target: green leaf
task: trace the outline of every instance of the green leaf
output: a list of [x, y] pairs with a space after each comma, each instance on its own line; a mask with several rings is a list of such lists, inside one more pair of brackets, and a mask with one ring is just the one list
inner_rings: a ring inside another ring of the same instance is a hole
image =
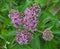
[[57, 47], [55, 43], [53, 42], [55, 41], [49, 41], [51, 42], [46, 42], [43, 47], [43, 49], [57, 49]]
[[18, 44], [14, 45], [10, 45], [12, 46], [8, 49], [22, 49], [24, 48], [20, 48], [22, 47]]
[[1, 35], [0, 34], [0, 39], [4, 39], [2, 40], [6, 41], [5, 37], [4, 37]]
[[31, 42], [31, 47], [34, 49], [40, 49], [40, 43], [39, 36], [35, 34], [34, 40]]
[[55, 3], [59, 2], [59, 0], [52, 0], [53, 3]]

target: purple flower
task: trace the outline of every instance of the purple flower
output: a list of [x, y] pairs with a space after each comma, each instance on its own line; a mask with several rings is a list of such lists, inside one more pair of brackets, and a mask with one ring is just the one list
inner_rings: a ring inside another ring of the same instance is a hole
[[18, 30], [17, 36], [16, 37], [16, 41], [20, 44], [29, 44], [33, 38], [33, 35], [26, 30]]
[[38, 19], [36, 17], [30, 16], [25, 16], [23, 21], [24, 25], [25, 28], [32, 31], [35, 31], [37, 27], [38, 23]]
[[49, 41], [51, 41], [53, 38], [54, 37], [51, 30], [47, 29], [45, 31], [44, 29], [43, 35], [44, 36], [42, 36], [44, 40]]
[[37, 16], [39, 12], [41, 12], [40, 8], [38, 4], [35, 4], [31, 7], [26, 9], [24, 13], [27, 15], [35, 16], [36, 17]]
[[26, 11], [25, 9], [25, 14], [26, 14], [24, 18], [23, 19], [24, 27], [29, 30], [34, 31], [36, 30], [38, 24], [38, 20], [36, 16], [37, 16], [40, 10], [40, 8], [38, 4], [34, 4], [30, 9], [29, 7]]
[[14, 26], [18, 28], [22, 23], [22, 14], [18, 11], [13, 9], [10, 11], [9, 18], [11, 18], [13, 23], [14, 23]]
[[12, 20], [12, 22], [13, 22], [15, 27], [18, 28], [22, 23], [23, 20], [24, 27], [27, 29], [35, 31], [38, 23], [38, 19], [36, 17], [38, 14], [40, 10], [40, 8], [38, 4], [34, 4], [30, 9], [29, 7], [26, 11], [25, 9], [25, 14], [26, 14], [24, 18], [22, 18], [22, 14], [19, 12], [13, 9], [11, 10], [9, 16]]

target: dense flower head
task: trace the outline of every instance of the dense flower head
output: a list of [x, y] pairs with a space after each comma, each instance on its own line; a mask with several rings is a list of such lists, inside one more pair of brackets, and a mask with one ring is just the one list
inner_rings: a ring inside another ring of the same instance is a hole
[[38, 19], [36, 17], [30, 16], [25, 16], [23, 21], [24, 25], [25, 28], [32, 31], [35, 31], [37, 27], [38, 23]]
[[29, 32], [26, 30], [18, 30], [17, 36], [16, 37], [16, 41], [20, 44], [29, 44], [33, 38], [33, 35]]
[[16, 27], [19, 27], [22, 23], [22, 15], [19, 11], [12, 9], [9, 14], [9, 18], [11, 18], [13, 23], [14, 23], [15, 28]]
[[51, 30], [47, 29], [45, 31], [44, 29], [43, 35], [43, 39], [47, 41], [51, 41], [53, 39], [53, 35]]
[[41, 10], [38, 4], [34, 4], [32, 8], [34, 12], [35, 14], [36, 12], [36, 16], [40, 11], [41, 13]]
[[28, 8], [25, 10], [25, 14], [28, 15], [37, 16], [40, 11], [41, 11], [39, 5], [38, 4], [34, 4], [32, 7]]
[[37, 27], [38, 23], [38, 20], [36, 16], [37, 16], [40, 11], [40, 8], [38, 4], [34, 4], [32, 7], [25, 10], [25, 14], [26, 14], [24, 18], [23, 19], [24, 26], [27, 30], [28, 29], [32, 31], [35, 31]]

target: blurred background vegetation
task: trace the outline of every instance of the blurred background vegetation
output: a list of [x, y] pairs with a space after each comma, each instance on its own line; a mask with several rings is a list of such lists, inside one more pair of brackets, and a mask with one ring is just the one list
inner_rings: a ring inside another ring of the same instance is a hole
[[[0, 0], [0, 49], [60, 49], [60, 0]], [[34, 33], [34, 39], [31, 43], [27, 45], [23, 45], [15, 44], [17, 42], [15, 42], [16, 28], [14, 27], [12, 21], [11, 23], [11, 19], [9, 19], [8, 15], [10, 10], [13, 9], [15, 9], [21, 12], [25, 12], [23, 11], [28, 7], [32, 6], [34, 3], [38, 3], [41, 9], [41, 13], [38, 15], [39, 21], [38, 28], [37, 29], [42, 31], [47, 28], [51, 28], [52, 31], [54, 35], [54, 39], [52, 41], [48, 42], [49, 41], [44, 41], [42, 38], [42, 34], [38, 32], [39, 33], [35, 32], [37, 33]]]

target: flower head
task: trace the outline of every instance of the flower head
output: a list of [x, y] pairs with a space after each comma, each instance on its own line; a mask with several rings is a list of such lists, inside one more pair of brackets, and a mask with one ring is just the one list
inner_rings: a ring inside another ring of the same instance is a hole
[[26, 30], [18, 30], [17, 36], [16, 37], [16, 41], [20, 44], [29, 44], [33, 38], [33, 35]]
[[22, 14], [18, 11], [13, 9], [10, 11], [9, 18], [13, 19], [12, 20], [12, 22], [13, 22], [15, 27], [19, 27], [22, 23]]
[[29, 16], [25, 16], [23, 21], [24, 25], [25, 28], [29, 30], [34, 31], [36, 30], [38, 23], [38, 19], [35, 17]]
[[54, 37], [51, 30], [47, 29], [45, 31], [44, 29], [43, 35], [43, 39], [47, 41], [51, 41], [53, 38]]
[[23, 19], [24, 26], [27, 30], [28, 29], [32, 31], [35, 31], [37, 27], [38, 23], [38, 20], [36, 16], [37, 16], [40, 10], [40, 8], [38, 4], [34, 4], [30, 9], [29, 7], [26, 11], [25, 9], [25, 14], [26, 14], [24, 18]]
[[24, 13], [27, 15], [35, 16], [36, 17], [37, 16], [39, 12], [41, 12], [40, 8], [38, 4], [35, 4], [31, 7], [26, 9]]

